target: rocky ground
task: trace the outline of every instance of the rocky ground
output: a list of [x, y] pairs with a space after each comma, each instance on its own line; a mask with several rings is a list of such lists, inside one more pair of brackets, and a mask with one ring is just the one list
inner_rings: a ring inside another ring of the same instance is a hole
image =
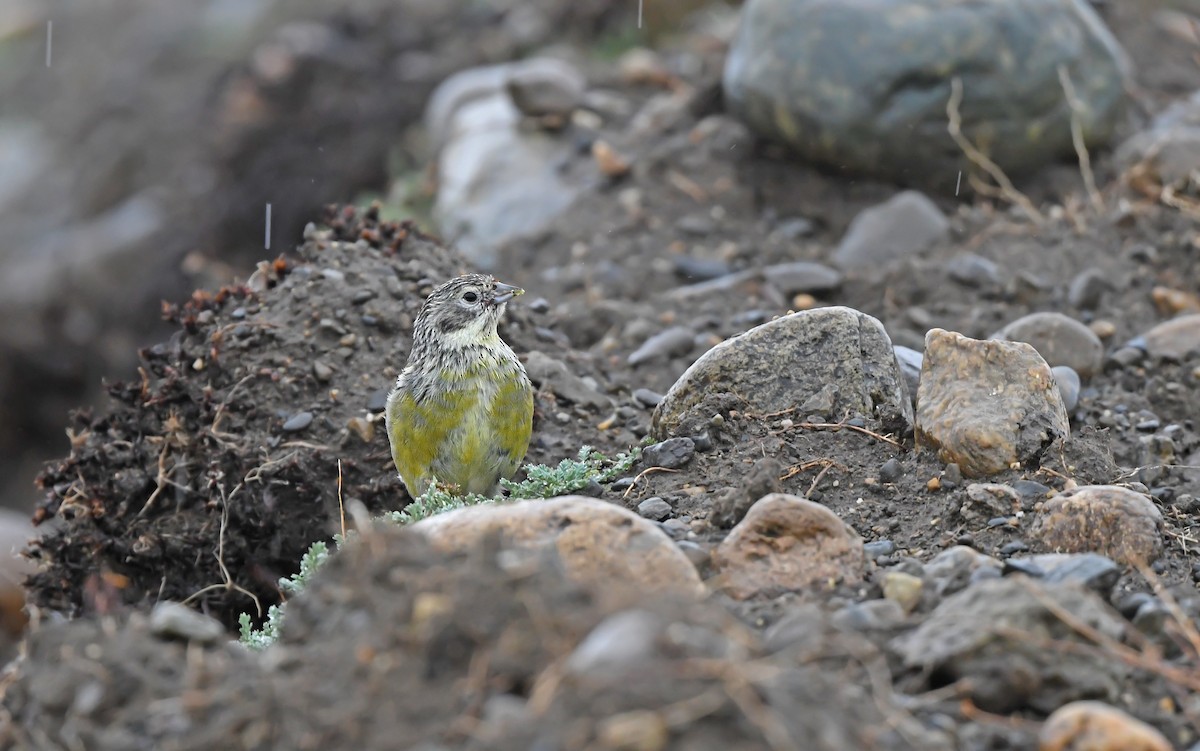
[[[139, 352], [137, 373], [109, 385], [110, 404], [74, 415], [70, 454], [43, 471], [29, 638], [5, 677], [5, 743], [18, 748], [604, 748], [1157, 749], [1194, 747], [1200, 734], [1196, 515], [1200, 493], [1200, 338], [1195, 185], [1167, 174], [1194, 155], [1185, 142], [1165, 160], [1135, 143], [1154, 115], [1200, 86], [1186, 23], [1147, 4], [1118, 4], [1105, 17], [1135, 63], [1139, 109], [1119, 127], [1132, 146], [1090, 154], [1098, 191], [1089, 197], [1076, 161], [1053, 164], [1015, 184], [1026, 196], [904, 192], [895, 184], [805, 167], [726, 112], [720, 92], [732, 10], [695, 20], [659, 54], [583, 60], [557, 75], [584, 103], [522, 119], [502, 144], [556, 160], [554, 185], [574, 193], [531, 237], [463, 235], [456, 251], [382, 209], [336, 207], [314, 217], [295, 250], [262, 262], [244, 284], [199, 293], [163, 310], [173, 335]], [[380, 423], [383, 396], [403, 361], [413, 316], [433, 284], [484, 262], [529, 293], [512, 306], [502, 332], [525, 361], [538, 389], [531, 462], [554, 464], [588, 444], [610, 454], [649, 444], [628, 475], [569, 499], [474, 511], [422, 523], [428, 534], [366, 525], [369, 515], [405, 506]], [[281, 643], [254, 654], [225, 638], [243, 611], [260, 617], [311, 542], [331, 537], [349, 523], [362, 536], [289, 602]], [[933, 329], [1034, 344], [966, 342]]]

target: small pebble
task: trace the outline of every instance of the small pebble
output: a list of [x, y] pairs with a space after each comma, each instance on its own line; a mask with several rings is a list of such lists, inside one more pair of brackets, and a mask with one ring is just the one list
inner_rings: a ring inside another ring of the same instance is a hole
[[1089, 310], [1098, 307], [1104, 293], [1113, 289], [1113, 285], [1104, 272], [1094, 268], [1080, 272], [1070, 283], [1068, 294], [1068, 301], [1072, 306], [1080, 309]]
[[661, 467], [669, 469], [677, 469], [686, 465], [691, 459], [695, 451], [695, 443], [690, 437], [677, 437], [646, 447], [642, 453], [642, 461], [646, 467]]
[[201, 643], [213, 644], [225, 638], [225, 630], [221, 623], [186, 606], [176, 602], [164, 601], [155, 605], [150, 614], [149, 625], [151, 633], [164, 638], [174, 638]]
[[378, 413], [383, 412], [386, 408], [387, 400], [390, 390], [385, 388], [374, 391], [368, 398], [366, 406], [367, 411], [373, 413]]
[[298, 432], [303, 430], [311, 424], [314, 418], [313, 414], [307, 411], [303, 411], [295, 414], [285, 421], [281, 429], [285, 432]]
[[898, 460], [894, 458], [890, 458], [880, 467], [879, 474], [880, 480], [886, 483], [891, 483], [896, 481], [901, 475], [901, 466]]
[[650, 408], [656, 407], [663, 400], [663, 395], [646, 388], [638, 388], [632, 394], [634, 400], [643, 405]]
[[1001, 547], [1000, 552], [1003, 555], [1008, 556], [1028, 550], [1028, 545], [1024, 542], [1020, 540], [1014, 540]]
[[660, 497], [652, 497], [646, 499], [639, 503], [637, 509], [639, 514], [643, 517], [656, 521], [662, 521], [668, 518], [672, 512], [672, 506]]
[[320, 361], [316, 361], [313, 365], [313, 373], [315, 378], [322, 383], [326, 383], [330, 381], [333, 375], [333, 369], [328, 365]]
[[670, 518], [661, 522], [661, 526], [666, 533], [674, 539], [685, 537], [689, 530], [687, 524], [678, 518]]
[[1052, 367], [1051, 371], [1068, 414], [1073, 412], [1078, 403], [1081, 385], [1080, 377], [1073, 368], [1063, 365]]
[[892, 540], [886, 539], [874, 541], [864, 544], [863, 549], [868, 558], [872, 560], [876, 560], [884, 556], [890, 556], [896, 551], [896, 545]]
[[634, 484], [634, 477], [624, 477], [616, 480], [611, 484], [612, 490], [622, 492], [626, 490]]
[[711, 557], [709, 551], [700, 545], [694, 542], [686, 540], [681, 540], [676, 542], [677, 547], [687, 556], [694, 566], [699, 567], [708, 563]]

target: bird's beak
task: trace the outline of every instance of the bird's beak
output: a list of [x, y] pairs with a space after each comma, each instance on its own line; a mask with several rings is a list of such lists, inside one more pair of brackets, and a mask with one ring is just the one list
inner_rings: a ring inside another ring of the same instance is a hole
[[516, 296], [523, 294], [524, 290], [515, 286], [497, 282], [494, 288], [493, 305], [499, 305], [507, 302]]

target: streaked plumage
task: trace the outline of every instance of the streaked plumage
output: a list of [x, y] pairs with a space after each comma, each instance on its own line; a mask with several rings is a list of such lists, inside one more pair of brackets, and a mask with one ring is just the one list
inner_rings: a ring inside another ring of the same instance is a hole
[[454, 279], [433, 290], [415, 322], [412, 351], [387, 401], [386, 420], [394, 463], [411, 497], [422, 495], [435, 478], [440, 485], [455, 486], [458, 493], [494, 494], [500, 478], [512, 477], [526, 453], [532, 430], [533, 390], [524, 368], [511, 348], [499, 337], [496, 328], [508, 300], [520, 291], [487, 275], [471, 274]]

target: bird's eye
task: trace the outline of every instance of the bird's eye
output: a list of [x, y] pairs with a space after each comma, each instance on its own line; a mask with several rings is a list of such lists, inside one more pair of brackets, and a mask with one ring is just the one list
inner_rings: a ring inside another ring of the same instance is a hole
[[474, 303], [478, 301], [479, 297], [478, 293], [474, 291], [467, 291], [463, 293], [462, 298], [465, 302], [470, 303]]

